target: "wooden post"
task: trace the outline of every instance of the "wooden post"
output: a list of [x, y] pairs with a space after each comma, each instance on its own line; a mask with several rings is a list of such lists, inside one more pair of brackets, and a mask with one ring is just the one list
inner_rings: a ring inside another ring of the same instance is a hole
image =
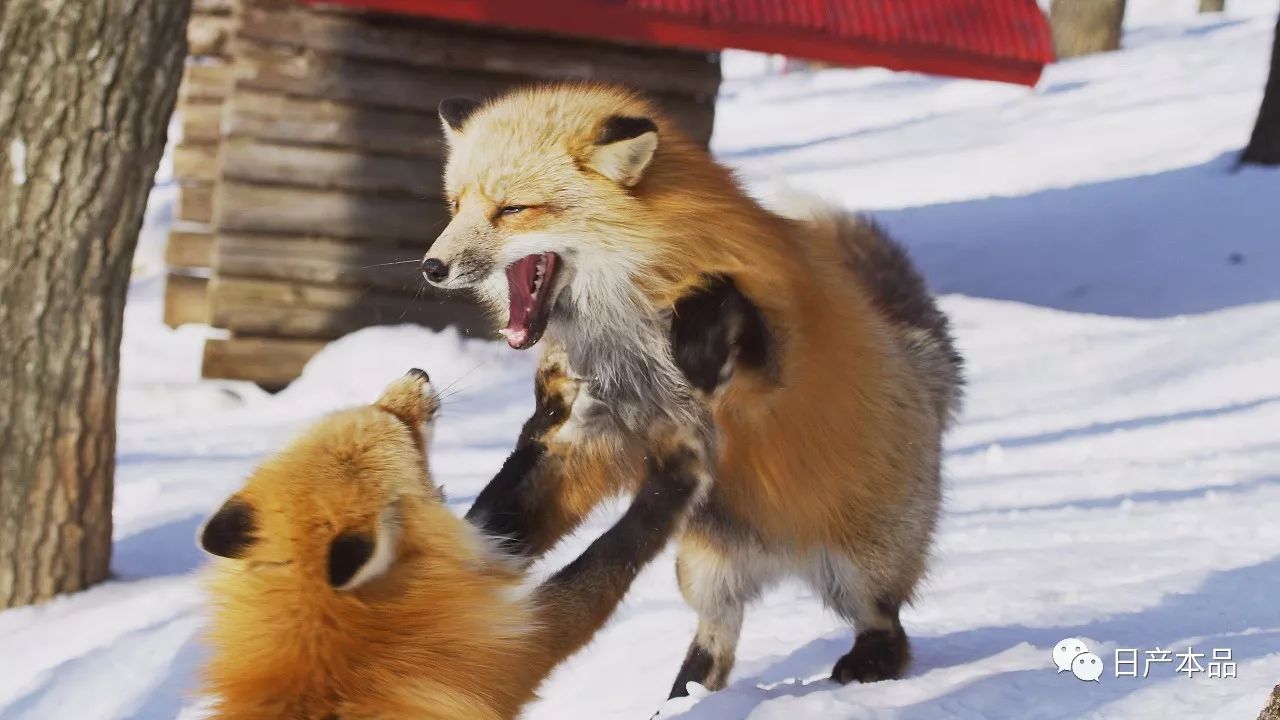
[[1061, 59], [1074, 57], [1099, 52], [1113, 51], [1120, 47], [1125, 6], [1125, 0], [1052, 0], [1050, 8], [1050, 22], [1056, 54]]

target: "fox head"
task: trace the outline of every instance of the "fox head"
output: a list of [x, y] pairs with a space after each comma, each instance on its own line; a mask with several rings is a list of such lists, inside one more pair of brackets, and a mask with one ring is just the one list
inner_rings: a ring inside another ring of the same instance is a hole
[[207, 577], [212, 609], [206, 640], [212, 652], [203, 673], [215, 718], [362, 718], [423, 717], [423, 703], [462, 710], [448, 717], [492, 717], [476, 711], [494, 700], [471, 691], [479, 673], [502, 665], [493, 659], [512, 652], [513, 641], [532, 629], [532, 606], [524, 598], [519, 572], [478, 530], [449, 510], [428, 469], [429, 436], [440, 402], [425, 372], [414, 370], [390, 385], [372, 405], [341, 411], [318, 422], [277, 455], [264, 462], [202, 527], [198, 542], [216, 557]]
[[431, 550], [440, 556], [461, 553], [456, 537], [460, 521], [444, 506], [442, 494], [430, 479], [427, 460], [429, 437], [439, 403], [425, 372], [415, 369], [389, 386], [375, 404], [337, 413], [317, 423], [278, 455], [264, 462], [203, 526], [198, 540], [207, 553], [241, 562], [236, 572], [265, 575], [292, 573], [291, 580], [338, 594], [355, 591], [392, 572], [405, 556]]
[[440, 103], [440, 114], [449, 149], [444, 186], [453, 218], [423, 258], [424, 276], [438, 288], [474, 290], [505, 326], [503, 333], [511, 346], [521, 350], [536, 343], [552, 319], [576, 309], [581, 316], [618, 302], [618, 295], [632, 292], [635, 278], [657, 263], [662, 247], [650, 241], [653, 223], [644, 222], [654, 183], [649, 179], [658, 159], [691, 146], [646, 100], [626, 90], [606, 86], [560, 85], [520, 90], [483, 104], [453, 98]]

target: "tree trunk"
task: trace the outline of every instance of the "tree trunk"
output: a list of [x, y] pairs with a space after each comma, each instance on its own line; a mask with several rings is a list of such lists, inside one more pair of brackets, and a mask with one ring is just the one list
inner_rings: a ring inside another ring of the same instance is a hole
[[1225, 0], [1200, 0], [1199, 9], [1199, 13], [1223, 12], [1225, 8]]
[[1264, 165], [1280, 165], [1280, 18], [1278, 18], [1271, 56], [1269, 76], [1265, 89], [1262, 103], [1250, 141], [1240, 158], [1240, 162]]
[[1120, 47], [1122, 25], [1125, 8], [1125, 0], [1052, 0], [1050, 8], [1050, 22], [1056, 54], [1061, 59], [1099, 52], [1112, 51]]
[[111, 545], [116, 396], [123, 310], [133, 255], [148, 195], [163, 148], [183, 63], [189, 0], [0, 0], [0, 241], [0, 608], [35, 602], [100, 581], [108, 574]]
[[1273, 690], [1266, 707], [1264, 707], [1257, 720], [1280, 720], [1280, 685], [1277, 685]]

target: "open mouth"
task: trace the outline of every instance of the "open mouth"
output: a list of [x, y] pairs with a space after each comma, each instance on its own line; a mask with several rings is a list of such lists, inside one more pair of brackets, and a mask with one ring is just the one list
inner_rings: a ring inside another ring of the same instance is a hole
[[506, 268], [509, 292], [509, 324], [499, 331], [513, 349], [527, 349], [538, 342], [546, 328], [550, 312], [550, 302], [560, 258], [555, 253], [547, 252], [524, 257]]

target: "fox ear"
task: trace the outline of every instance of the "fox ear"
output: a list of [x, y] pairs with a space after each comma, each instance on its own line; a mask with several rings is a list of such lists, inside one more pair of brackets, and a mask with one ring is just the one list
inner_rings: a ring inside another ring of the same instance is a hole
[[452, 141], [457, 133], [461, 132], [463, 126], [466, 121], [480, 106], [479, 102], [466, 98], [453, 97], [443, 99], [438, 106], [438, 112], [442, 121], [442, 125], [447, 139]]
[[255, 542], [256, 521], [253, 507], [237, 494], [228, 499], [216, 513], [208, 519], [200, 530], [198, 537], [200, 546], [208, 553], [230, 559], [240, 559]]
[[651, 119], [640, 117], [611, 116], [606, 121], [590, 154], [589, 164], [593, 169], [606, 177], [627, 187], [637, 185], [651, 161], [658, 147], [658, 128]]
[[397, 508], [394, 504], [384, 510], [378, 520], [378, 525], [373, 535], [360, 531], [347, 531], [337, 536], [330, 544], [327, 568], [327, 577], [331, 586], [340, 591], [353, 590], [386, 573], [392, 565], [399, 536], [399, 524], [396, 516]]

